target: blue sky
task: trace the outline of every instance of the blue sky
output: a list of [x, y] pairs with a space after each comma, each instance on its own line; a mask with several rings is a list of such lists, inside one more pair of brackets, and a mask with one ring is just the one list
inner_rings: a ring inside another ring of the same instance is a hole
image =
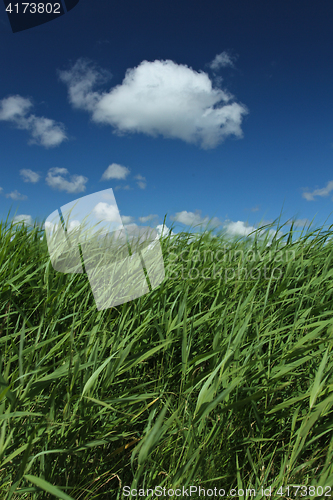
[[178, 232], [213, 218], [213, 225], [232, 234], [246, 235], [260, 224], [271, 222], [282, 214], [282, 223], [294, 217], [301, 228], [315, 217], [314, 227], [332, 223], [333, 195], [333, 101], [332, 97], [333, 57], [332, 2], [256, 0], [189, 2], [124, 1], [116, 3], [105, 0], [81, 0], [77, 6], [58, 20], [13, 34], [3, 7], [0, 16], [1, 49], [0, 54], [0, 143], [1, 147], [0, 214], [4, 220], [9, 210], [28, 221], [45, 219], [55, 210], [81, 197], [112, 187], [123, 224], [159, 226], [167, 213], [166, 225]]

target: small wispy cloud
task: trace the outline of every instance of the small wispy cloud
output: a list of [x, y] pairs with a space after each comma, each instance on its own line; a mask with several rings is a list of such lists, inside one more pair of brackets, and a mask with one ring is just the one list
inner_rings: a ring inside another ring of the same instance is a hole
[[308, 201], [314, 201], [315, 197], [316, 196], [325, 197], [329, 195], [332, 190], [333, 192], [333, 181], [329, 181], [326, 186], [325, 188], [317, 189], [315, 189], [312, 193], [310, 192], [304, 192], [302, 195], [303, 199], [304, 198]]
[[21, 177], [22, 177], [24, 182], [37, 183], [39, 180], [41, 176], [36, 172], [35, 172], [30, 169], [21, 169], [20, 172]]
[[227, 51], [223, 51], [222, 53], [216, 55], [215, 57], [208, 66], [214, 71], [216, 71], [224, 67], [234, 67], [233, 56], [230, 55]]
[[139, 221], [142, 223], [145, 223], [151, 220], [158, 218], [158, 215], [156, 214], [150, 214], [150, 215], [142, 217], [139, 217]]
[[69, 99], [71, 104], [78, 109], [84, 109], [93, 112], [101, 98], [102, 94], [92, 91], [93, 87], [105, 83], [112, 78], [112, 74], [106, 70], [98, 68], [90, 60], [80, 57], [71, 69], [62, 71], [58, 70], [58, 78], [64, 83], [68, 85], [69, 91]]
[[251, 208], [252, 213], [253, 212], [256, 212], [260, 210], [260, 209], [259, 205], [256, 206]]
[[105, 39], [103, 40], [101, 39], [97, 41], [96, 44], [96, 45], [100, 46], [98, 45], [105, 45], [105, 44], [109, 45], [112, 43], [109, 40]]
[[27, 196], [25, 195], [23, 195], [16, 190], [15, 190], [10, 193], [6, 194], [6, 197], [15, 200], [26, 200], [27, 198]]
[[77, 193], [84, 192], [86, 188], [85, 184], [87, 183], [88, 179], [87, 177], [80, 175], [72, 175], [69, 181], [63, 177], [69, 173], [66, 168], [58, 168], [56, 167], [49, 170], [46, 179], [46, 183], [52, 188], [56, 189], [60, 191], [65, 191], [68, 193]]
[[114, 163], [110, 164], [103, 174], [101, 180], [106, 180], [115, 179], [122, 180], [126, 179], [126, 178], [130, 172], [128, 168], [118, 164]]
[[57, 146], [67, 139], [64, 125], [53, 120], [43, 117], [38, 117], [33, 114], [27, 115], [33, 105], [32, 100], [18, 95], [14, 95], [0, 100], [0, 121], [7, 121], [13, 124], [16, 128], [26, 130], [31, 134], [32, 138], [30, 139], [29, 144], [36, 144], [48, 148]]
[[145, 178], [139, 174], [140, 175], [138, 175], [134, 177], [137, 181], [137, 185], [141, 188], [139, 189], [145, 189], [147, 184]]

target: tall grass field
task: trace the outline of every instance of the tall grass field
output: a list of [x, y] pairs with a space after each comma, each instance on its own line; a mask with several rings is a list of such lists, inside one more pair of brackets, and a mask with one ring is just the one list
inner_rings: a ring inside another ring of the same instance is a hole
[[246, 238], [227, 239], [223, 233], [214, 238], [208, 230], [189, 240], [190, 233], [182, 233], [171, 239], [171, 231], [160, 238], [165, 268], [165, 279], [157, 288], [130, 302], [98, 312], [86, 274], [63, 274], [52, 269], [45, 233], [36, 222], [32, 229], [23, 224], [8, 223], [8, 218], [0, 226], [0, 500], [37, 499], [89, 500], [100, 499], [151, 498], [181, 498], [192, 498], [214, 498], [260, 499], [271, 498], [266, 490], [271, 488], [273, 498], [333, 498], [333, 228], [307, 231], [296, 237], [294, 223], [287, 232], [279, 223], [273, 238], [269, 238], [268, 226]]

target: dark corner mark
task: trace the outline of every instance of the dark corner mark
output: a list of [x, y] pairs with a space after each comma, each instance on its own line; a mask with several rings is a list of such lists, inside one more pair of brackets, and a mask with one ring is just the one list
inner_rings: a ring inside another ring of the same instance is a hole
[[13, 33], [15, 33], [35, 27], [53, 20], [63, 15], [73, 9], [78, 4], [80, 0], [47, 0], [31, 2], [27, 2], [20, 0], [8, 1], [10, 0], [3, 0], [5, 8], [11, 27]]

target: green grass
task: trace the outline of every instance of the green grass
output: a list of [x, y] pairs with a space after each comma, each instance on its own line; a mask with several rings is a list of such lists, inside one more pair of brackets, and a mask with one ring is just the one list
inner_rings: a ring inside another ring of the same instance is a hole
[[[185, 247], [185, 239], [170, 240], [170, 234], [161, 240], [166, 276], [160, 287], [133, 301], [99, 312], [96, 307], [86, 274], [62, 274], [52, 268], [43, 231], [36, 225], [30, 231], [23, 224], [15, 228], [6, 220], [0, 228], [0, 499], [62, 499], [82, 500], [130, 498], [123, 496], [123, 487], [153, 488], [158, 485], [168, 488], [199, 486], [206, 488], [256, 488], [256, 497], [240, 494], [235, 498], [265, 498], [260, 488], [300, 485], [333, 487], [333, 317], [333, 258], [332, 231], [311, 231], [296, 239], [292, 230], [274, 238], [270, 246], [256, 233], [251, 243], [243, 239], [226, 240], [224, 235], [211, 239], [207, 231]], [[223, 257], [216, 252], [225, 246], [229, 250]], [[203, 251], [214, 258], [203, 259]], [[295, 496], [289, 498], [314, 498], [310, 496]], [[277, 498], [288, 498], [286, 493]]]

